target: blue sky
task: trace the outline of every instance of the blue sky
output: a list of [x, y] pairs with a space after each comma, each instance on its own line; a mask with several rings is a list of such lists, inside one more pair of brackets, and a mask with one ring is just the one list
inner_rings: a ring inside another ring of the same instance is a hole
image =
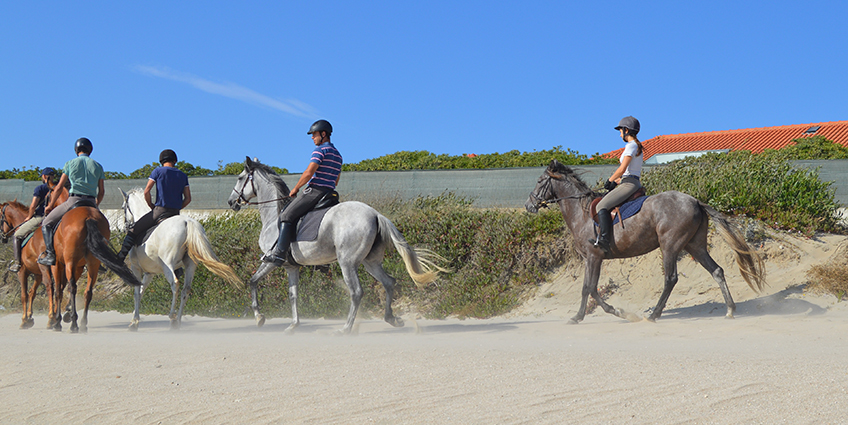
[[634, 114], [642, 123], [642, 141], [655, 135], [848, 120], [847, 2], [704, 2], [432, 1], [333, 1], [1, 2], [0, 13], [0, 123], [4, 140], [0, 169], [60, 166], [73, 156], [73, 142], [84, 135], [94, 142], [94, 157], [109, 171], [130, 172], [156, 160], [161, 149], [175, 149], [181, 159], [207, 168], [252, 157], [297, 173], [305, 169], [312, 146], [306, 131], [314, 119], [327, 118], [334, 126], [333, 141], [350, 163], [407, 149], [450, 154], [545, 150], [560, 145], [589, 155], [618, 149], [622, 143], [613, 128], [621, 117]]

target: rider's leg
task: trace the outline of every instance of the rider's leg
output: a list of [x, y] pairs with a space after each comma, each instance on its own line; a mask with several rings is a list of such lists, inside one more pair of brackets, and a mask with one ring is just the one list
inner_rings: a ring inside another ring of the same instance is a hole
[[37, 261], [39, 264], [51, 266], [56, 264], [56, 260], [53, 241], [55, 225], [49, 224], [42, 224], [42, 230], [45, 246], [45, 252], [39, 257]]
[[21, 258], [22, 244], [23, 240], [16, 237], [13, 237], [13, 247], [15, 262], [8, 269], [13, 272], [17, 272], [20, 270], [22, 261]]
[[279, 235], [276, 246], [272, 252], [262, 258], [263, 262], [269, 262], [281, 265], [287, 260], [290, 244], [294, 237], [294, 225], [289, 222], [281, 222]]
[[610, 211], [606, 209], [602, 209], [597, 212], [599, 229], [598, 230], [598, 235], [597, 240], [593, 243], [596, 248], [600, 248], [605, 253], [610, 253], [610, 243], [612, 235], [612, 220]]

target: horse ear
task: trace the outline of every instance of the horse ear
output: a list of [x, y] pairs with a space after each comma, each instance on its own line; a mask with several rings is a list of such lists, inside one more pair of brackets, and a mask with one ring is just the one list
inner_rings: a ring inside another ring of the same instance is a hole
[[552, 170], [556, 170], [557, 169], [559, 164], [558, 160], [554, 159], [552, 159], [548, 167], [548, 169]]
[[126, 200], [128, 199], [128, 194], [123, 189], [119, 188], [119, 190], [121, 193], [125, 201]]
[[249, 156], [246, 156], [246, 159], [244, 165], [246, 170], [250, 171], [251, 168], [253, 168], [253, 162]]

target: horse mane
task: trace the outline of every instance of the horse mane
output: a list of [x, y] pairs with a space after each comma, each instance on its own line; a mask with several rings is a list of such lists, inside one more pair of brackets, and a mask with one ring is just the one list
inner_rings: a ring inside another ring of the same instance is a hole
[[16, 200], [6, 202], [8, 205], [16, 209], [20, 209], [26, 211], [27, 211], [29, 207]]
[[578, 173], [568, 166], [555, 160], [548, 166], [547, 172], [553, 178], [564, 181], [572, 185], [582, 194], [581, 199], [581, 203], [583, 208], [588, 211], [592, 200], [602, 195], [599, 192], [592, 190], [582, 179]]
[[279, 194], [281, 194], [285, 197], [289, 197], [290, 190], [279, 175], [276, 174], [270, 166], [261, 163], [257, 161], [253, 161], [252, 166], [256, 172], [257, 171], [262, 172], [275, 187]]

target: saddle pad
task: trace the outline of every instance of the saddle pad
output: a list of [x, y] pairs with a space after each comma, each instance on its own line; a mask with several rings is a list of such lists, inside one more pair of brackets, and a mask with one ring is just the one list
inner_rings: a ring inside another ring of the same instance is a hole
[[621, 214], [616, 216], [613, 221], [613, 225], [619, 222], [619, 219], [623, 220], [633, 216], [641, 210], [642, 205], [644, 201], [648, 199], [648, 196], [643, 196], [634, 200], [626, 202], [619, 207]]
[[23, 240], [21, 244], [21, 248], [22, 250], [34, 235], [36, 230], [37, 231], [41, 231], [41, 228], [39, 227], [34, 231], [29, 233]]
[[297, 229], [297, 241], [313, 241], [317, 239], [319, 228], [324, 216], [331, 208], [325, 208], [323, 209], [310, 211], [298, 222]]

